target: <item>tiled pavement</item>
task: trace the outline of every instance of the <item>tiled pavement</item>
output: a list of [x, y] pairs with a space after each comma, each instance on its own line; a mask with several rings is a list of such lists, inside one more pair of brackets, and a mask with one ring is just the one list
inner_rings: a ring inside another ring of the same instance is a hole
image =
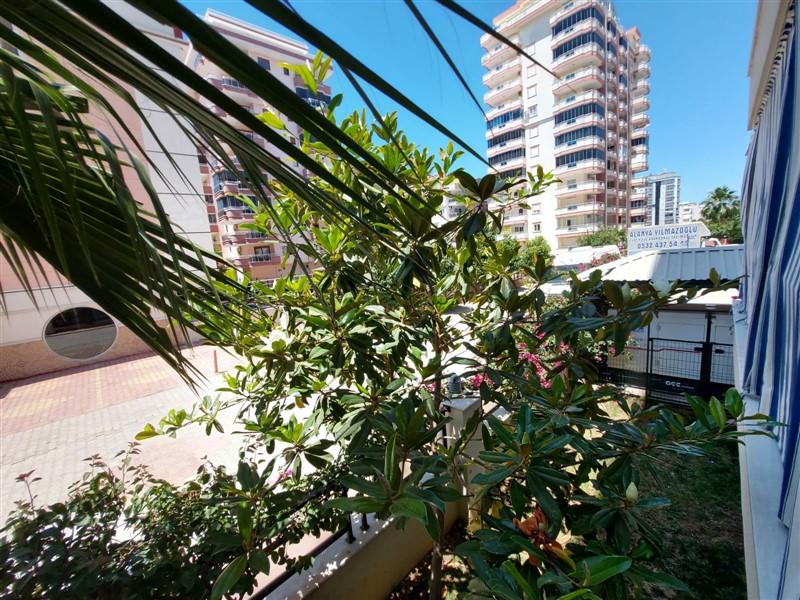
[[[33, 485], [40, 503], [50, 503], [64, 499], [69, 484], [80, 478], [86, 469], [85, 457], [97, 454], [110, 461], [118, 451], [123, 450], [145, 423], [158, 421], [170, 408], [189, 408], [198, 396], [158, 356], [141, 356], [0, 384], [0, 524], [12, 508], [14, 501], [24, 497], [24, 486], [13, 480], [18, 474], [34, 469], [42, 480]], [[177, 438], [155, 438], [142, 442], [139, 460], [149, 465], [154, 475], [179, 483], [189, 477], [206, 456], [215, 462], [232, 463], [235, 459], [239, 442], [230, 436], [217, 434], [209, 437], [197, 426], [179, 432]], [[198, 347], [185, 353], [207, 378], [197, 391], [200, 396], [212, 392], [219, 382], [219, 376], [214, 371], [214, 348]], [[217, 349], [217, 362], [221, 370], [234, 364], [232, 357]]]

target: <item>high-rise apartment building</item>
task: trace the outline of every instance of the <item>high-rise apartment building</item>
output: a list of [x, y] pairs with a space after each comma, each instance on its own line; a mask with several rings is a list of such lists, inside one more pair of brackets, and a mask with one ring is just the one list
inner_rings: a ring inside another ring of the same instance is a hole
[[488, 158], [492, 168], [504, 176], [519, 176], [541, 164], [545, 171], [552, 171], [562, 181], [531, 201], [529, 209], [512, 208], [504, 217], [504, 233], [523, 240], [542, 234], [554, 249], [573, 247], [581, 235], [606, 227], [626, 227], [645, 218], [644, 195], [641, 205], [634, 205], [636, 186], [644, 183], [633, 176], [648, 169], [649, 48], [642, 44], [637, 28], [623, 30], [608, 0], [520, 0], [493, 20], [495, 29], [524, 49], [536, 62], [531, 61], [486, 33], [480, 43], [486, 50], [481, 62], [487, 70], [482, 80], [489, 89], [483, 99], [490, 108], [487, 115]]
[[[256, 198], [245, 177], [239, 172], [231, 172], [219, 160], [201, 153], [200, 157], [203, 186], [214, 249], [251, 278], [268, 282], [288, 272], [290, 265], [280, 266], [286, 249], [276, 237], [242, 228], [242, 224], [253, 223], [253, 212], [236, 196], [245, 195], [255, 202]], [[298, 95], [314, 106], [326, 106], [330, 99], [330, 88], [323, 84], [318, 86], [318, 94], [313, 94], [300, 77], [284, 65], [304, 64], [313, 58], [307, 45], [209, 9], [203, 18], [207, 23]], [[271, 109], [264, 101], [216, 65], [206, 60], [191, 45], [185, 59], [186, 64], [191, 65], [206, 79], [255, 115]], [[208, 105], [210, 109], [272, 153], [288, 161], [288, 157], [215, 105]], [[293, 144], [299, 145], [302, 133], [298, 125], [283, 117], [286, 127], [282, 134]], [[296, 163], [288, 162], [300, 175], [306, 175], [305, 170]]]
[[645, 180], [646, 206], [646, 225], [672, 225], [680, 222], [680, 176], [673, 172], [664, 172], [660, 174], [649, 175]]

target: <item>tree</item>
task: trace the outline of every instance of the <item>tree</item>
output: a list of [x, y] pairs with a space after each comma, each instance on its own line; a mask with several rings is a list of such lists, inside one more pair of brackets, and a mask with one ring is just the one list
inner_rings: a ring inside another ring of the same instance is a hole
[[739, 198], [732, 190], [725, 186], [720, 186], [709, 193], [703, 205], [701, 214], [704, 223], [708, 226], [711, 237], [725, 239], [736, 244], [743, 242], [741, 227], [740, 207], [741, 203]]
[[[151, 480], [145, 472], [128, 479], [101, 465], [74, 488], [67, 502], [45, 507], [21, 502], [0, 545], [0, 582], [12, 597], [240, 597], [252, 591], [259, 575], [275, 563], [301, 570], [311, 560], [287, 556], [287, 547], [305, 535], [344, 524], [355, 511], [421, 523], [439, 546], [445, 503], [466, 498], [481, 514], [480, 530], [458, 551], [468, 560], [477, 597], [624, 597], [626, 584], [648, 582], [680, 588], [684, 584], [653, 568], [659, 542], [649, 537], [645, 510], [665, 505], [664, 498], [639, 498], [635, 483], [655, 447], [692, 453], [715, 441], [738, 436], [730, 427], [746, 417], [737, 394], [706, 402], [692, 397], [693, 419], [660, 407], [632, 409], [616, 391], [598, 383], [599, 354], [610, 345], [621, 351], [631, 329], [647, 325], [655, 311], [678, 296], [698, 295], [673, 284], [626, 286], [574, 277], [572, 292], [558, 305], [547, 304], [541, 285], [553, 276], [543, 259], [520, 267], [533, 281], [524, 291], [513, 283], [520, 248], [500, 248], [488, 242], [500, 229], [500, 215], [488, 209], [542, 193], [555, 179], [540, 171], [523, 181], [498, 182], [492, 174], [477, 180], [454, 167], [460, 153], [450, 143], [437, 154], [409, 142], [392, 115], [356, 113], [338, 118], [336, 97], [325, 110], [312, 109], [180, 4], [165, 0], [145, 3], [149, 15], [186, 33], [198, 49], [276, 110], [259, 118], [210, 86], [98, 0], [0, 4], [0, 15], [31, 38], [0, 25], [0, 35], [33, 62], [2, 49], [6, 100], [0, 109], [6, 136], [0, 143], [4, 177], [3, 232], [23, 252], [38, 252], [148, 336], [149, 307], [166, 305], [173, 317], [233, 346], [242, 364], [226, 378], [227, 397], [203, 399], [190, 411], [176, 409], [142, 430], [138, 439], [174, 434], [187, 425], [203, 425], [209, 435], [222, 427], [217, 417], [226, 407], [236, 411], [236, 431], [245, 432], [236, 473], [208, 468], [182, 487]], [[191, 277], [192, 248], [170, 237], [163, 218], [141, 215], [118, 177], [117, 148], [105, 149], [102, 136], [76, 125], [70, 106], [49, 83], [67, 81], [115, 114], [102, 95], [63, 66], [62, 59], [135, 108], [125, 85], [142, 93], [233, 170], [241, 165], [254, 185], [256, 229], [280, 236], [293, 251], [315, 257], [322, 268], [281, 278], [271, 288], [254, 282], [246, 288], [218, 274]], [[258, 2], [252, 4], [332, 56], [348, 76], [360, 77], [458, 142], [458, 138], [282, 2]], [[478, 380], [475, 392], [485, 402], [463, 432], [448, 439], [444, 380], [457, 369]], [[202, 107], [215, 104], [311, 172], [311, 181], [302, 180], [278, 158]], [[434, 218], [454, 177], [469, 196], [471, 208], [454, 221], [436, 227]], [[119, 236], [110, 260], [100, 244], [59, 245], [57, 239], [80, 239], [80, 223], [92, 220], [96, 234]], [[299, 148], [282, 138], [279, 113], [307, 131]], [[321, 54], [298, 74], [311, 87], [328, 68]], [[467, 442], [479, 432], [485, 448], [477, 457], [467, 454]], [[611, 420], [604, 409], [610, 401], [626, 411], [623, 420]], [[40, 83], [27, 97], [12, 73]], [[485, 470], [468, 482], [461, 467], [466, 460]], [[78, 278], [84, 254], [99, 273]], [[63, 125], [76, 132], [77, 145], [59, 141]], [[437, 598], [440, 570], [434, 562], [430, 591]], [[485, 412], [492, 403], [510, 415], [503, 421]], [[561, 531], [578, 541], [565, 545], [557, 539]], [[270, 305], [270, 311], [250, 311], [247, 304]], [[60, 104], [56, 115], [50, 114], [47, 99]], [[123, 523], [129, 536], [115, 535]]]
[[625, 230], [614, 228], [606, 228], [585, 235], [578, 238], [577, 243], [578, 246], [591, 246], [595, 247], [609, 245], [624, 246], [627, 240]]
[[512, 238], [505, 237], [497, 241], [498, 248], [502, 249], [506, 249], [517, 252], [517, 256], [511, 263], [511, 268], [517, 270], [524, 266], [530, 268], [534, 268], [539, 257], [549, 263], [551, 256], [551, 250], [549, 245], [545, 238], [541, 236], [537, 236], [532, 239], [520, 242]]

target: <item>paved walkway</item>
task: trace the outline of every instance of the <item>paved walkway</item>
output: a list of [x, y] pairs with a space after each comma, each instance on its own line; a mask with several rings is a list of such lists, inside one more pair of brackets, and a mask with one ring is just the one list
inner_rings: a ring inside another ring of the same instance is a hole
[[[199, 396], [210, 393], [219, 385], [220, 377], [214, 371], [214, 347], [202, 346], [184, 352], [208, 379], [195, 392], [158, 356], [146, 355], [0, 384], [0, 523], [4, 521], [14, 502], [25, 497], [24, 485], [13, 481], [18, 474], [34, 469], [42, 480], [33, 485], [39, 503], [50, 503], [65, 499], [68, 486], [86, 471], [86, 458], [96, 454], [109, 461], [132, 440], [146, 422], [156, 423], [171, 408], [190, 408]], [[176, 438], [152, 438], [141, 443], [141, 453], [137, 460], [149, 465], [154, 475], [177, 483], [188, 479], [207, 455], [215, 463], [235, 464], [239, 440], [228, 435], [214, 434], [207, 437], [201, 427], [191, 427], [180, 432]], [[217, 349], [217, 359], [220, 369], [230, 368], [234, 362], [232, 357]]]

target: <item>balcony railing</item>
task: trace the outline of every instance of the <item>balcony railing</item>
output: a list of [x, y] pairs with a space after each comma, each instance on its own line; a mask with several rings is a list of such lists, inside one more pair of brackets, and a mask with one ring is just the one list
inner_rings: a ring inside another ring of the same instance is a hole
[[582, 213], [587, 212], [604, 211], [605, 206], [604, 202], [591, 202], [585, 203], [573, 204], [562, 207], [558, 207], [555, 212], [556, 216]]
[[601, 181], [585, 181], [580, 183], [575, 183], [563, 184], [556, 187], [555, 192], [556, 196], [569, 196], [575, 194], [592, 194], [601, 193], [604, 188], [604, 183]]
[[586, 148], [590, 148], [594, 147], [605, 148], [606, 143], [603, 138], [596, 136], [588, 136], [576, 140], [572, 140], [555, 146], [554, 149], [556, 155], [574, 151]]
[[558, 226], [556, 230], [556, 235], [570, 235], [586, 233], [594, 231], [598, 224], [592, 223], [585, 223], [587, 224], [569, 225]]
[[581, 8], [592, 6], [595, 6], [601, 9], [605, 8], [600, 0], [573, 0], [562, 7], [551, 16], [549, 23], [552, 26], [559, 22], [563, 18]]
[[573, 49], [563, 54], [553, 61], [551, 68], [557, 74], [559, 70], [563, 71], [569, 64], [576, 64], [584, 61], [589, 61], [593, 62], [597, 65], [601, 64], [603, 58], [605, 54], [604, 49], [596, 43], [592, 42]]
[[595, 172], [602, 171], [605, 165], [604, 160], [592, 159], [583, 160], [569, 163], [559, 166], [554, 169], [554, 173], [558, 175], [574, 171], [576, 172], [581, 171], [586, 171]]
[[593, 18], [589, 18], [578, 22], [571, 26], [563, 30], [558, 34], [552, 37], [551, 44], [551, 48], [554, 48], [575, 35], [589, 31], [603, 29], [603, 25]]
[[563, 121], [554, 126], [554, 132], [556, 134], [576, 128], [580, 126], [595, 124], [593, 125], [603, 126], [605, 122], [604, 117], [597, 114], [592, 113], [590, 114], [584, 115]]
[[564, 93], [579, 93], [582, 86], [592, 84], [601, 87], [603, 78], [603, 73], [598, 67], [587, 67], [568, 74], [554, 82], [552, 88], [553, 93], [557, 94]]
[[553, 106], [558, 113], [561, 109], [587, 101], [597, 101], [601, 103], [605, 101], [605, 96], [600, 92], [592, 90], [568, 96], [562, 100], [555, 102]]
[[514, 73], [519, 71], [521, 67], [520, 59], [517, 57], [495, 67], [483, 76], [482, 80], [484, 84], [491, 87], [494, 83], [512, 75]]
[[488, 105], [507, 97], [513, 97], [514, 94], [521, 92], [521, 79], [518, 77], [510, 81], [502, 84], [487, 92], [484, 96], [484, 100]]

